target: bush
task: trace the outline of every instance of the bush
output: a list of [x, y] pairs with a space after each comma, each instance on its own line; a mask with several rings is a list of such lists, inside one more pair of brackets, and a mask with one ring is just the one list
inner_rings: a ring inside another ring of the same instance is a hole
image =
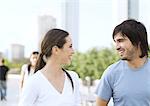
[[73, 59], [71, 65], [65, 67], [66, 69], [71, 70], [72, 70], [78, 73], [81, 79], [85, 79], [86, 76], [90, 76], [92, 80], [93, 79], [99, 79], [101, 76], [104, 70], [111, 64], [118, 60], [119, 58], [116, 53], [114, 49], [115, 48], [106, 48], [98, 49], [94, 48], [90, 50], [85, 53], [76, 52], [73, 57]]

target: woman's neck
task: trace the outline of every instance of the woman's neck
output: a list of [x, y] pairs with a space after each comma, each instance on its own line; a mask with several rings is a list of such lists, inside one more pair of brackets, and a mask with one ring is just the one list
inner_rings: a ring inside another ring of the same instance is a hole
[[48, 61], [44, 68], [42, 70], [45, 74], [55, 76], [56, 77], [62, 75], [60, 74], [64, 74], [64, 73], [60, 64], [56, 64], [55, 62], [49, 61]]

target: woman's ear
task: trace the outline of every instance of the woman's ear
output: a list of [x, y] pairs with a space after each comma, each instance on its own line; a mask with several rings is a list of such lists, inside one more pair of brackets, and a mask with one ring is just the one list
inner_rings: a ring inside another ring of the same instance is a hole
[[57, 54], [59, 49], [57, 46], [53, 46], [52, 49], [52, 54]]

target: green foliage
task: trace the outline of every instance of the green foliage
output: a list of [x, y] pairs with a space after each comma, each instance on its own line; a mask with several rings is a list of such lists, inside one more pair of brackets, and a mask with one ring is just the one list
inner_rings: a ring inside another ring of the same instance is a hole
[[80, 78], [85, 79], [86, 76], [90, 76], [93, 79], [99, 79], [101, 76], [104, 70], [111, 64], [117, 61], [119, 58], [116, 53], [114, 49], [115, 48], [108, 48], [98, 49], [94, 48], [90, 50], [85, 53], [76, 52], [73, 57], [73, 59], [71, 65], [65, 67], [66, 69], [75, 71], [79, 74]]
[[20, 68], [24, 63], [24, 61], [18, 62], [11, 62], [7, 59], [5, 59], [5, 65], [6, 65], [10, 68]]
[[5, 65], [7, 65], [10, 69], [10, 71], [8, 72], [18, 74], [20, 73], [20, 70], [23, 64], [27, 63], [28, 59], [24, 58], [26, 59], [19, 60], [15, 61], [17, 60], [9, 61], [6, 57], [5, 60]]

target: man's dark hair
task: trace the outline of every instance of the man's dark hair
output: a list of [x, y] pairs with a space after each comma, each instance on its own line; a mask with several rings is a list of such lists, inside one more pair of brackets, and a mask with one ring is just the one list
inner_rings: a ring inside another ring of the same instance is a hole
[[37, 51], [33, 51], [32, 53], [33, 55], [37, 54], [38, 56], [39, 52]]
[[145, 27], [142, 23], [137, 21], [133, 19], [130, 19], [126, 20], [120, 24], [116, 26], [113, 32], [113, 35], [112, 36], [114, 40], [114, 36], [118, 33], [121, 33], [122, 36], [124, 36], [128, 37], [130, 41], [131, 41], [133, 45], [137, 47], [140, 46], [141, 52], [140, 58], [145, 57], [143, 56], [148, 56], [149, 47], [148, 45], [147, 32]]
[[5, 61], [3, 57], [0, 57], [0, 61], [3, 65]]
[[5, 61], [3, 57], [2, 60], [1, 60], [4, 65], [4, 63]]

